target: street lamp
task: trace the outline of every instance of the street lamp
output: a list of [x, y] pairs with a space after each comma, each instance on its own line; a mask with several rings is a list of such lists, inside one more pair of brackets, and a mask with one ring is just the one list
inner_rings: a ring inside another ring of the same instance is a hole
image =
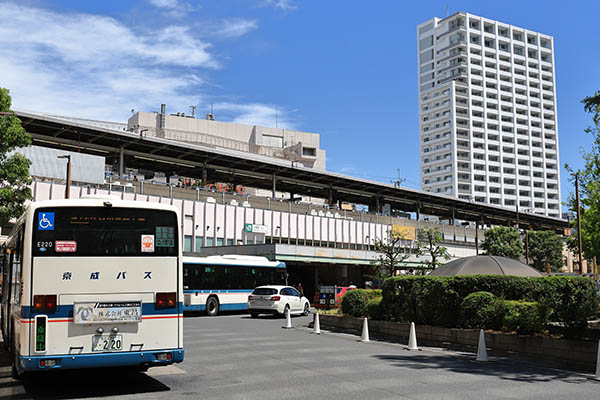
[[71, 155], [60, 155], [62, 156], [57, 156], [58, 159], [67, 159], [66, 183], [65, 195], [65, 199], [69, 199], [70, 197], [71, 176]]

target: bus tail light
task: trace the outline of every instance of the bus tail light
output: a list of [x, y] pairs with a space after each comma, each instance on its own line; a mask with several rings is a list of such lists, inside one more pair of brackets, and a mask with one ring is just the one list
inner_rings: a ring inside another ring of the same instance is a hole
[[159, 308], [172, 308], [176, 307], [177, 303], [177, 299], [176, 292], [168, 292], [166, 293], [156, 293], [156, 307]]
[[57, 364], [57, 360], [53, 359], [46, 359], [44, 360], [40, 360], [40, 366], [42, 367], [46, 367], [50, 368], [51, 367], [55, 367]]
[[272, 296], [270, 299], [270, 301], [275, 302], [275, 301], [279, 301], [280, 300], [280, 296]]
[[34, 295], [34, 311], [39, 312], [39, 311], [54, 312], [56, 311], [57, 303], [57, 295]]

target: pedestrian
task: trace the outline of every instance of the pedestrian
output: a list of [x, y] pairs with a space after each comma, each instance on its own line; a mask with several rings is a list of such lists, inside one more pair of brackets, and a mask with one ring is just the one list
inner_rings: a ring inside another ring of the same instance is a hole
[[303, 289], [303, 287], [301, 283], [298, 283], [297, 288], [297, 289], [302, 295], [304, 294]]

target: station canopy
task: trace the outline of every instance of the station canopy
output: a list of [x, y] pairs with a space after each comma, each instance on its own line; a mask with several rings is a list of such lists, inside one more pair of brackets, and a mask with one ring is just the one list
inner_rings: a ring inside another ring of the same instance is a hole
[[436, 216], [442, 219], [470, 221], [491, 225], [517, 225], [520, 229], [551, 230], [561, 233], [570, 226], [568, 220], [526, 212], [522, 210], [481, 203], [340, 174], [306, 167], [295, 161], [275, 159], [270, 157], [207, 145], [186, 143], [167, 139], [141, 135], [137, 133], [94, 125], [93, 121], [72, 119], [22, 111], [16, 111], [24, 127], [31, 136], [34, 145], [103, 156], [109, 166], [122, 162], [130, 168], [167, 171], [171, 174], [215, 182], [225, 182], [287, 193], [368, 205], [377, 209], [388, 203], [391, 209]]

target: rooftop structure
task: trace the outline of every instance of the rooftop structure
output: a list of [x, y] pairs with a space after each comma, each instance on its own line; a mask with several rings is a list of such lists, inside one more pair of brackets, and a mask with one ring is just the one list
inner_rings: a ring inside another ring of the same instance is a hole
[[199, 119], [180, 113], [170, 115], [166, 113], [166, 107], [163, 103], [160, 113], [138, 112], [129, 118], [126, 130], [140, 134], [184, 142], [212, 146], [217, 148], [230, 149], [295, 162], [306, 167], [324, 170], [326, 166], [325, 150], [319, 149], [320, 139], [320, 134], [285, 129], [218, 121], [214, 120], [210, 113], [208, 119]]

